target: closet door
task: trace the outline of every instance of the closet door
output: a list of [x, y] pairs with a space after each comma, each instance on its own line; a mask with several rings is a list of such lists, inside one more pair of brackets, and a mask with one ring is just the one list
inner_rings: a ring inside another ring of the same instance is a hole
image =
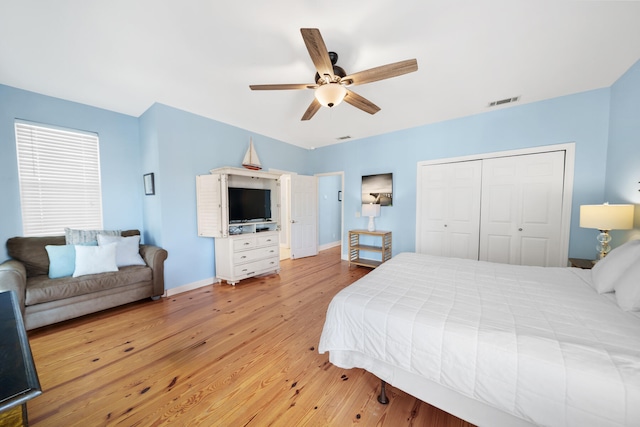
[[480, 260], [523, 265], [552, 266], [560, 266], [560, 232], [562, 213], [565, 151], [544, 153], [488, 159], [483, 160], [481, 221], [480, 226]]
[[416, 251], [420, 253], [461, 258], [478, 259], [479, 223], [481, 188], [481, 178], [482, 162], [478, 160], [453, 163], [428, 165], [422, 166], [419, 175], [417, 218], [417, 232]]

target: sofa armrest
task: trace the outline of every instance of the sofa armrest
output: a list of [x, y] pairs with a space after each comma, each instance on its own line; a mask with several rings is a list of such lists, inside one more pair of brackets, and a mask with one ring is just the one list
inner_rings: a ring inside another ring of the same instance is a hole
[[153, 296], [161, 296], [165, 293], [164, 284], [164, 261], [168, 258], [168, 253], [166, 250], [156, 246], [148, 245], [140, 245], [140, 253], [147, 265], [152, 268], [153, 276]]
[[27, 279], [25, 266], [20, 262], [16, 260], [8, 260], [0, 265], [0, 291], [7, 291], [11, 290], [15, 291], [23, 316], [25, 309], [26, 287], [26, 279]]

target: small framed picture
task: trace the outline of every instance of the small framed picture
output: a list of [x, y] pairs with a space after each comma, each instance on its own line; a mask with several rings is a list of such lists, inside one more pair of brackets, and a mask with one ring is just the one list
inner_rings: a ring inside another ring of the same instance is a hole
[[148, 173], [143, 176], [144, 186], [145, 195], [155, 195], [154, 173]]

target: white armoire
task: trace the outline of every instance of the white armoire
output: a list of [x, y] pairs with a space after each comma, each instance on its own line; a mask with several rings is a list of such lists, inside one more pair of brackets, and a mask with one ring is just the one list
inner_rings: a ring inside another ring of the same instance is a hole
[[[198, 236], [203, 237], [215, 237], [215, 256], [216, 278], [234, 285], [240, 280], [262, 274], [280, 271], [279, 256], [280, 212], [280, 175], [267, 172], [228, 167], [211, 170], [209, 175], [198, 175], [196, 179]], [[229, 207], [228, 192], [231, 187], [238, 188], [270, 190], [272, 218], [262, 220], [239, 223], [230, 223], [229, 218]]]
[[573, 166], [573, 143], [558, 146], [489, 154], [481, 156], [418, 163], [417, 181], [416, 252], [437, 255], [523, 265], [554, 266], [567, 266]]

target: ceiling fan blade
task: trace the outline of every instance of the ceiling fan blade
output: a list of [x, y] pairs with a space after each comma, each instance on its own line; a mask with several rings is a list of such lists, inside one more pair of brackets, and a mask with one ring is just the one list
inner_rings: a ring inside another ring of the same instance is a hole
[[372, 103], [372, 102], [350, 90], [347, 90], [347, 93], [344, 99], [344, 101], [355, 107], [360, 109], [372, 115], [380, 111], [380, 107]]
[[312, 60], [320, 76], [329, 75], [332, 80], [334, 76], [333, 67], [327, 49], [319, 30], [315, 28], [302, 28], [301, 33], [306, 46]]
[[417, 71], [418, 67], [416, 59], [410, 59], [373, 68], [349, 75], [341, 79], [341, 80], [347, 84], [359, 85], [390, 78]]
[[313, 84], [263, 84], [261, 85], [250, 85], [250, 90], [288, 90], [309, 89], [314, 89], [319, 85]]
[[301, 119], [303, 121], [310, 120], [321, 107], [321, 105], [317, 100], [314, 96], [314, 98], [312, 102], [307, 109]]

